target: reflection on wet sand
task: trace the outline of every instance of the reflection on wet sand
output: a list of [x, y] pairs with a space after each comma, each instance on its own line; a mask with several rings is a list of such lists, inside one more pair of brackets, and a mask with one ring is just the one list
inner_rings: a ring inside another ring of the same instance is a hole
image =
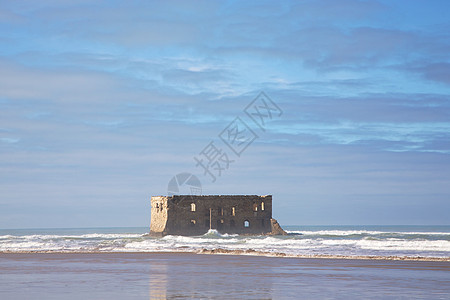
[[163, 256], [158, 260], [152, 260], [150, 263], [149, 282], [149, 291], [150, 299], [182, 298], [186, 297], [201, 298], [219, 298], [223, 297], [232, 298], [272, 299], [273, 281], [274, 275], [273, 264], [263, 259], [255, 266], [255, 263], [238, 256], [216, 256], [209, 258], [203, 255], [179, 254], [177, 255], [171, 255], [171, 259], [167, 259]]
[[149, 283], [149, 299], [167, 299], [167, 293], [168, 273], [168, 269], [167, 264], [164, 259], [159, 262], [150, 264]]

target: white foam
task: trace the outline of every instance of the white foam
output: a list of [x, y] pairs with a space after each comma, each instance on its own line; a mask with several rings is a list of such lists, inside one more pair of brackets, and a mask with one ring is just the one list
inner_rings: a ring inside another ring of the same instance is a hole
[[299, 230], [286, 230], [287, 233], [291, 233], [305, 235], [322, 235], [337, 236], [360, 235], [379, 235], [388, 234], [411, 235], [439, 235], [450, 236], [450, 232], [413, 232], [391, 231], [380, 231], [358, 230], [320, 230], [316, 231], [306, 230], [305, 231]]
[[304, 231], [298, 230], [294, 230], [292, 231], [286, 230], [287, 233], [292, 233], [306, 235], [325, 235], [344, 236], [351, 235], [372, 234], [381, 234], [386, 232], [379, 231], [375, 231], [357, 230], [345, 230], [347, 231], [341, 230], [326, 230], [310, 231], [306, 230]]
[[[435, 240], [424, 237], [409, 237], [408, 234], [418, 234], [416, 233], [403, 233], [396, 234], [391, 232], [386, 236], [374, 236], [386, 234], [385, 232], [373, 231], [355, 231], [327, 230], [325, 231], [311, 231], [307, 234], [288, 236], [244, 236], [221, 234], [215, 231], [201, 236], [166, 236], [162, 238], [144, 237], [140, 234], [99, 234], [95, 233], [75, 235], [29, 235], [25, 236], [3, 235], [0, 241], [0, 251], [94, 251], [117, 252], [129, 251], [142, 252], [167, 251], [198, 251], [204, 249], [210, 250], [219, 248], [229, 250], [247, 250], [252, 249], [257, 251], [298, 255], [322, 254], [327, 255], [359, 255], [428, 256], [450, 256], [450, 241], [444, 239], [449, 233], [445, 233], [443, 239]], [[356, 234], [363, 235], [358, 237], [349, 236]]]
[[407, 241], [396, 239], [390, 239], [392, 240], [378, 241], [370, 241], [364, 240], [356, 241], [356, 245], [363, 249], [379, 250], [400, 251], [435, 251], [450, 252], [450, 241], [441, 240], [427, 241], [423, 241], [417, 240]]
[[16, 237], [12, 235], [1, 235], [0, 238], [0, 240], [5, 239], [11, 239]]

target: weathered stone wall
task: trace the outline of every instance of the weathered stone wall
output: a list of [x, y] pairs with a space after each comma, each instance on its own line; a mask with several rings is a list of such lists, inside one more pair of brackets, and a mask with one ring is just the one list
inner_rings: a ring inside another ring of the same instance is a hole
[[152, 196], [151, 199], [151, 219], [150, 232], [156, 234], [160, 234], [162, 235], [166, 227], [168, 216], [168, 211], [167, 209], [168, 205], [168, 201], [167, 197], [161, 196]]
[[[271, 222], [272, 214], [272, 196], [244, 195], [218, 195], [204, 196], [177, 195], [170, 197], [152, 197], [152, 207], [151, 234], [160, 233], [163, 235], [171, 234], [176, 235], [200, 235], [205, 233], [209, 230], [211, 221], [211, 228], [223, 233], [252, 234], [266, 234], [272, 231], [272, 226]], [[156, 203], [162, 203], [163, 207], [162, 212], [160, 207], [156, 207]]]

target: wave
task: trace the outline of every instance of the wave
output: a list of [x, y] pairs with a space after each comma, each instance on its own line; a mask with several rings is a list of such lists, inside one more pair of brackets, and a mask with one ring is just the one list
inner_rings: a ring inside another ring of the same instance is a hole
[[329, 230], [309, 231], [305, 231], [293, 230], [291, 231], [286, 231], [290, 234], [294, 234], [301, 235], [306, 238], [338, 239], [349, 239], [358, 240], [362, 239], [377, 240], [385, 240], [394, 238], [408, 240], [443, 240], [450, 241], [450, 233], [446, 232], [395, 232], [379, 231], [357, 230], [349, 230], [345, 231], [339, 230]]
[[421, 235], [443, 235], [450, 236], [450, 232], [414, 232], [392, 231], [381, 231], [359, 230], [319, 230], [315, 231], [305, 230], [286, 230], [287, 233], [292, 233], [304, 235], [334, 235], [338, 236], [357, 235], [362, 235], [366, 234], [369, 235], [388, 234], [392, 234]]
[[292, 230], [286, 232], [302, 235], [274, 236], [241, 236], [234, 234], [222, 234], [213, 230], [201, 236], [167, 236], [159, 238], [145, 236], [140, 233], [100, 233], [60, 234], [23, 234], [19, 235], [5, 234], [0, 236], [0, 252], [49, 251], [78, 252], [188, 252], [211, 251], [219, 249], [226, 251], [254, 251], [264, 253], [281, 253], [285, 255], [296, 256], [326, 255], [333, 256], [372, 256], [383, 257], [387, 256], [416, 257], [433, 257], [450, 258], [450, 232], [393, 232], [370, 230], [304, 230], [306, 231]]

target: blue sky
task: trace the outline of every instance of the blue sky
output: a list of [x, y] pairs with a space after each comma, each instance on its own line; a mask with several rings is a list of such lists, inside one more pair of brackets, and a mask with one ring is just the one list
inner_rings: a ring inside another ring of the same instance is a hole
[[[204, 194], [274, 194], [274, 217], [282, 224], [450, 224], [450, 22], [446, 14], [450, 8], [449, 1], [162, 1], [158, 2], [118, 1], [0, 1], [0, 228], [127, 226], [149, 226], [149, 196], [167, 194], [167, 184], [174, 175], [183, 172], [193, 173], [201, 180]], [[238, 116], [259, 137], [238, 157], [220, 140], [219, 135]], [[284, 113], [269, 121], [264, 132], [244, 113], [244, 108], [263, 90]], [[211, 141], [233, 161], [213, 182], [193, 160]]]

